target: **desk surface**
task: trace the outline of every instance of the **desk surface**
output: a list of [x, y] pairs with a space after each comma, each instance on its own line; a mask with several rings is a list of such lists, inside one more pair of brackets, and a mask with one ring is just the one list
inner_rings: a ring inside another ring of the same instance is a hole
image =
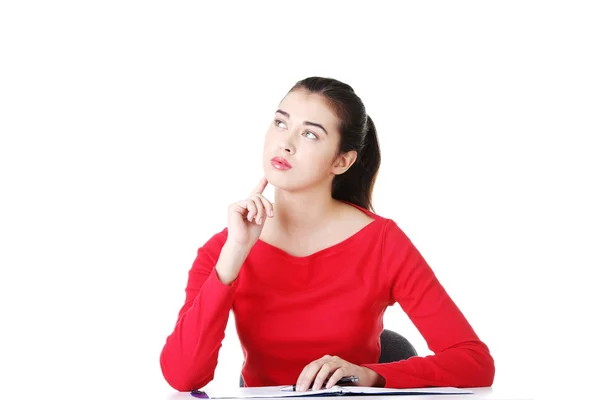
[[[401, 399], [406, 400], [410, 399], [431, 400], [520, 400], [531, 400], [535, 399], [532, 393], [512, 393], [505, 391], [496, 390], [493, 388], [485, 387], [487, 388], [467, 388], [474, 394], [464, 395], [403, 395], [393, 396], [389, 395], [383, 396], [339, 396], [340, 400], [344, 398], [348, 400], [384, 400]], [[196, 399], [188, 392], [175, 392], [163, 398], [166, 400], [187, 400]], [[312, 399], [309, 397], [298, 397], [296, 398], [283, 398], [286, 400]], [[267, 400], [274, 400], [273, 397]], [[326, 397], [320, 399], [326, 399]]]

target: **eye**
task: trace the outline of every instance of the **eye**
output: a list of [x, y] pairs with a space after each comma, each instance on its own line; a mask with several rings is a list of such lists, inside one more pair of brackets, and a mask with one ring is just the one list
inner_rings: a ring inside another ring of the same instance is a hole
[[274, 124], [275, 122], [275, 126], [279, 127], [279, 123], [283, 123], [284, 122], [278, 119], [275, 119]]
[[316, 135], [313, 133], [309, 131], [307, 131], [306, 133], [307, 135], [311, 135], [315, 138], [310, 139], [313, 140], [318, 139], [317, 135]]

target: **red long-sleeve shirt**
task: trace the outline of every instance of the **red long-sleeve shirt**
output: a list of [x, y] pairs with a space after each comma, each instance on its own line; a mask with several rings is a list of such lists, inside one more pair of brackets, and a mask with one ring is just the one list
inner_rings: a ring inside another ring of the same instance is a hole
[[[442, 286], [421, 254], [395, 222], [356, 205], [375, 220], [344, 241], [305, 257], [295, 257], [259, 239], [244, 262], [237, 279], [230, 285], [223, 284], [216, 275], [215, 266], [227, 237], [227, 228], [213, 236], [200, 248], [189, 272], [185, 302], [180, 311], [173, 331], [168, 337], [159, 358], [164, 378], [175, 390], [186, 391], [202, 388], [213, 379], [219, 353], [231, 309], [234, 313], [236, 328], [245, 360], [242, 373], [246, 386], [286, 385], [295, 383], [303, 367], [326, 354], [336, 355], [349, 362], [373, 369], [385, 378], [385, 387], [402, 388], [437, 386], [471, 387], [492, 386], [496, 367], [488, 348], [478, 337], [464, 316]], [[395, 303], [399, 303], [426, 341], [433, 355], [378, 365], [384, 310]]]

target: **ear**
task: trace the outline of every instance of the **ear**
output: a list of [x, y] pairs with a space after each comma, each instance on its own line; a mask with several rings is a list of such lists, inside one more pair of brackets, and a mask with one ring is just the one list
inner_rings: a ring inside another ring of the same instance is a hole
[[357, 158], [357, 151], [353, 150], [346, 153], [339, 155], [334, 162], [332, 169], [333, 174], [338, 175], [342, 174], [345, 172], [353, 165]]

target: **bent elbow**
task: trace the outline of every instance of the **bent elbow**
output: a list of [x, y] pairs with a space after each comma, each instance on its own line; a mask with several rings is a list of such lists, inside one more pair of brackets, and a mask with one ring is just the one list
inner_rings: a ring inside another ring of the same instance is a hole
[[180, 392], [187, 392], [201, 388], [208, 384], [214, 377], [214, 372], [204, 377], [194, 376], [190, 368], [182, 367], [181, 363], [172, 363], [168, 361], [164, 351], [160, 354], [160, 365], [163, 376], [167, 383], [174, 389]]
[[482, 364], [481, 368], [482, 386], [489, 387], [487, 386], [492, 386], [495, 376], [495, 363], [493, 358], [489, 352], [485, 353], [484, 361], [485, 360]]
[[495, 362], [486, 345], [484, 348], [480, 348], [473, 354], [473, 358], [476, 364], [473, 376], [474, 378], [471, 386], [476, 387], [487, 387], [492, 386], [495, 376]]

